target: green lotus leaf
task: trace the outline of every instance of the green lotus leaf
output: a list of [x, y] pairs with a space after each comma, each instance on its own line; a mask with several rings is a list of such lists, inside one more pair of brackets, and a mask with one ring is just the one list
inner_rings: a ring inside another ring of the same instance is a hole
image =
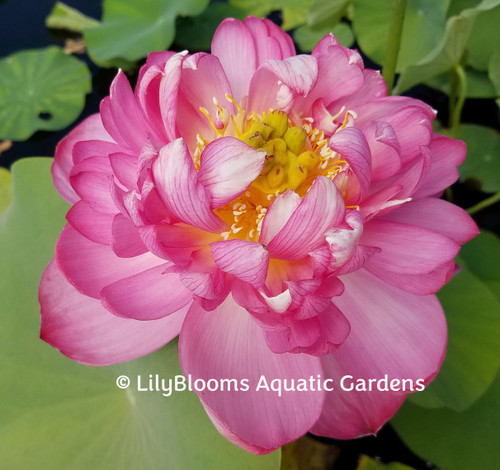
[[23, 140], [28, 139], [36, 130], [58, 130], [67, 126], [77, 119], [85, 104], [85, 95], [91, 91], [91, 78], [90, 73], [85, 63], [74, 57], [66, 54], [58, 47], [53, 46], [43, 49], [21, 51], [0, 60], [0, 139]]
[[294, 39], [303, 52], [310, 52], [323, 37], [330, 32], [333, 33], [341, 45], [347, 47], [351, 46], [354, 41], [354, 37], [351, 29], [349, 25], [345, 23], [339, 23], [331, 27], [318, 30], [312, 29], [307, 25], [302, 25], [294, 31]]
[[498, 430], [500, 423], [500, 373], [488, 390], [473, 406], [462, 412], [458, 412], [445, 408], [434, 410], [424, 409], [411, 403], [405, 403], [391, 422], [404, 442], [416, 453], [420, 456], [435, 463], [441, 470], [461, 470], [492, 469], [497, 468], [500, 460], [500, 449], [498, 445]]
[[84, 29], [84, 36], [88, 51], [92, 60], [101, 65], [109, 65], [111, 61], [118, 59], [133, 62], [145, 57], [149, 52], [166, 50], [172, 43], [175, 35], [175, 21], [177, 16], [198, 15], [208, 6], [209, 0], [144, 0], [140, 2], [133, 0], [104, 0], [103, 7], [103, 17], [99, 26]]
[[[405, 15], [403, 31], [401, 41], [401, 49], [398, 58], [397, 71], [401, 71], [410, 65], [416, 63], [428, 54], [442, 38], [446, 19], [446, 11], [450, 0], [408, 0]], [[391, 20], [391, 2], [385, 2], [369, 0], [353, 0], [354, 14], [353, 26], [355, 35], [363, 52], [378, 64], [383, 65], [387, 50], [389, 25]]]
[[468, 148], [467, 157], [463, 164], [459, 168], [460, 176], [462, 180], [470, 178], [474, 179], [478, 181], [482, 190], [488, 193], [494, 193], [500, 191], [500, 134], [494, 129], [482, 126], [469, 124], [464, 124], [459, 126], [458, 133], [458, 137], [466, 142]]

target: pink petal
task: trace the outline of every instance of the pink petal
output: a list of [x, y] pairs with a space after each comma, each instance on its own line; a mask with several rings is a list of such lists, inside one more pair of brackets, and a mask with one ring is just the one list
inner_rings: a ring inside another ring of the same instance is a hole
[[431, 154], [431, 162], [430, 169], [421, 185], [415, 193], [413, 197], [424, 197], [438, 195], [457, 180], [459, 175], [456, 167], [462, 163], [466, 154], [466, 146], [464, 142], [435, 134], [430, 146]]
[[281, 60], [295, 55], [295, 48], [291, 37], [275, 24], [271, 21], [267, 19], [260, 19], [252, 16], [247, 18], [242, 22], [252, 36], [255, 45], [256, 61], [256, 68], [267, 61], [273, 59]]
[[[357, 64], [352, 62], [346, 54], [342, 47], [336, 46], [330, 46], [326, 52], [317, 56], [318, 70], [318, 79], [313, 91], [306, 99], [310, 104], [320, 97], [327, 107], [333, 102], [347, 96], [351, 95], [361, 88], [364, 81], [363, 72]], [[333, 82], [336, 86], [331, 86]]]
[[[159, 58], [160, 65], [151, 66], [146, 64], [141, 69], [135, 90], [135, 95], [150, 125], [159, 139], [160, 145], [165, 145], [168, 141], [165, 127], [163, 123], [162, 113], [160, 105], [160, 88], [164, 74], [164, 67], [167, 57]], [[168, 59], [175, 53], [169, 51]]]
[[361, 242], [366, 245], [379, 247], [383, 250], [368, 261], [369, 269], [380, 271], [387, 270], [405, 274], [424, 274], [453, 259], [459, 251], [459, 245], [449, 238], [426, 228], [384, 220], [372, 220], [364, 226], [364, 230]]
[[301, 96], [307, 96], [314, 86], [318, 76], [318, 69], [316, 61], [312, 56], [304, 55], [300, 55], [288, 58], [282, 61], [271, 60], [262, 65], [252, 78], [250, 85], [248, 108], [257, 110], [278, 109], [287, 112], [291, 109], [295, 98]]
[[479, 233], [477, 226], [471, 217], [461, 208], [444, 200], [433, 198], [427, 198], [407, 203], [384, 216], [384, 220], [390, 220], [399, 223], [417, 225], [434, 231], [452, 239], [458, 244], [462, 245], [474, 237]]
[[288, 354], [274, 355], [267, 346], [261, 331], [246, 311], [235, 303], [231, 296], [213, 312], [206, 313], [196, 303], [191, 307], [180, 335], [179, 351], [181, 364], [184, 374], [191, 374], [194, 380], [199, 379], [220, 381], [224, 379], [235, 379], [242, 389], [197, 392], [212, 418], [216, 417], [219, 431], [234, 443], [246, 443], [246, 448], [255, 453], [267, 453], [303, 435], [316, 420], [320, 413], [324, 398], [324, 392], [303, 392], [297, 391], [283, 392], [281, 397], [275, 392], [256, 389], [262, 376], [270, 382], [274, 380], [288, 381], [308, 378], [321, 373], [319, 361], [311, 356]]
[[164, 260], [160, 259], [149, 253], [133, 258], [118, 258], [109, 246], [95, 243], [85, 238], [68, 224], [61, 234], [56, 247], [56, 258], [60, 268], [67, 278], [80, 292], [91, 297], [99, 298], [102, 288], [119, 280], [155, 266], [164, 263]]
[[369, 97], [370, 101], [387, 95], [387, 90], [385, 82], [379, 71], [364, 68], [363, 73], [364, 82], [361, 88], [353, 94], [345, 96], [330, 105], [329, 109], [332, 114], [339, 112], [343, 106], [345, 110], [353, 110], [361, 117], [359, 108], [367, 104], [367, 97]]
[[70, 176], [70, 182], [76, 193], [97, 212], [112, 214], [119, 212], [112, 197], [111, 187], [112, 183], [111, 177], [112, 170], [107, 157], [90, 157], [73, 167]]
[[[335, 303], [349, 320], [352, 329], [350, 335], [339, 348], [321, 359], [327, 377], [332, 378], [335, 385], [340, 384], [342, 377], [349, 375], [367, 380], [371, 378], [382, 379], [386, 373], [390, 379], [412, 379], [414, 386], [419, 378], [425, 386], [435, 376], [443, 359], [446, 345], [446, 322], [441, 306], [435, 296], [416, 296], [391, 286], [361, 270], [341, 278], [347, 288], [343, 295], [335, 298]], [[395, 412], [401, 404], [407, 392], [375, 391], [344, 391], [336, 385], [335, 393], [328, 393], [322, 415], [310, 431], [316, 434], [343, 439], [349, 439], [376, 432]], [[346, 379], [346, 386], [350, 379]]]
[[263, 244], [266, 245], [272, 240], [283, 227], [300, 204], [301, 200], [299, 196], [292, 190], [288, 190], [274, 199], [269, 207], [263, 220], [259, 241]]
[[178, 334], [188, 307], [160, 320], [145, 322], [120, 318], [107, 311], [99, 301], [82, 295], [70, 284], [59, 270], [56, 262], [52, 260], [45, 271], [40, 284], [39, 299], [41, 306], [41, 338], [72, 359], [85, 364], [102, 366], [127, 361], [150, 353], [166, 344]]
[[215, 242], [210, 245], [214, 261], [218, 268], [238, 278], [251, 284], [256, 287], [261, 287], [264, 283], [266, 278], [269, 261], [269, 252], [262, 244], [245, 240], [234, 239], [231, 240]]
[[209, 195], [203, 185], [198, 182], [198, 176], [193, 161], [183, 140], [178, 139], [163, 147], [158, 158], [153, 165], [153, 175], [156, 187], [160, 195], [170, 212], [184, 222], [210, 232], [223, 232], [226, 226], [224, 222], [211, 211]]
[[201, 156], [201, 164], [198, 173], [198, 180], [206, 189], [209, 194], [212, 208], [221, 207], [230, 202], [245, 191], [248, 187], [260, 173], [264, 165], [266, 153], [255, 150], [243, 142], [233, 137], [225, 137], [211, 142], [204, 150]]
[[212, 41], [211, 50], [212, 54], [219, 59], [231, 86], [232, 93], [232, 97], [238, 102], [248, 94], [248, 88], [252, 77], [256, 69], [256, 48], [252, 35], [246, 27], [239, 21], [232, 18], [228, 18], [221, 23], [214, 34]]
[[82, 234], [85, 237], [94, 242], [107, 245], [111, 244], [111, 236], [112, 238], [111, 228], [115, 214], [97, 212], [93, 208], [83, 201], [79, 201], [74, 205], [73, 205], [67, 214], [66, 218], [72, 227]]
[[343, 198], [353, 206], [361, 201], [367, 192], [370, 185], [371, 175], [371, 158], [370, 149], [364, 135], [359, 129], [352, 127], [346, 127], [331, 136], [329, 143], [330, 148], [341, 155], [348, 163], [350, 168], [353, 172], [356, 184], [349, 179], [349, 184], [347, 188], [347, 193]]
[[94, 114], [83, 121], [74, 129], [57, 145], [54, 162], [52, 166], [52, 175], [55, 186], [58, 191], [65, 200], [72, 204], [79, 200], [79, 198], [72, 188], [69, 182], [69, 175], [73, 165], [73, 148], [76, 143], [87, 140], [96, 139], [111, 141], [111, 138], [104, 128], [99, 114]]
[[114, 174], [119, 182], [126, 188], [131, 189], [137, 189], [138, 169], [138, 165], [137, 156], [133, 156], [125, 153], [113, 153], [109, 155], [110, 163]]
[[287, 259], [300, 259], [316, 248], [320, 243], [324, 234], [329, 227], [337, 225], [343, 220], [345, 209], [343, 200], [333, 182], [325, 177], [317, 177], [310, 189], [300, 204], [283, 227], [267, 246], [271, 257]]
[[111, 116], [115, 126], [119, 133], [121, 138], [118, 142], [126, 146], [137, 153], [154, 133], [152, 128], [148, 124], [143, 111], [139, 105], [127, 79], [121, 69], [111, 84], [110, 91], [110, 99], [109, 103]]
[[401, 168], [400, 145], [394, 130], [391, 125], [383, 121], [372, 121], [369, 125], [364, 128], [363, 131], [370, 149], [372, 166], [371, 181], [374, 182], [384, 180], [396, 174]]
[[164, 67], [164, 74], [160, 82], [159, 97], [159, 102], [160, 110], [167, 137], [171, 142], [180, 136], [177, 129], [177, 121], [178, 91], [180, 83], [181, 72], [185, 54], [176, 54], [169, 58]]
[[116, 255], [120, 257], [127, 258], [138, 256], [148, 251], [141, 239], [139, 235], [137, 227], [132, 223], [130, 219], [121, 214], [117, 214], [114, 219], [112, 225], [112, 248]]
[[139, 320], [155, 320], [173, 314], [192, 301], [192, 294], [183, 286], [178, 275], [174, 273], [163, 274], [169, 263], [165, 263], [120, 280], [105, 287], [101, 292], [101, 300], [104, 306], [111, 312], [121, 317]]

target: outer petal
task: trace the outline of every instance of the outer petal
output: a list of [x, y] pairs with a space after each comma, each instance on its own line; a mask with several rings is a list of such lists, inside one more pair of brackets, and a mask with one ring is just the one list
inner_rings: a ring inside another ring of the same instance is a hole
[[204, 230], [212, 232], [222, 232], [225, 227], [225, 223], [211, 211], [209, 196], [205, 188], [198, 181], [198, 176], [192, 159], [182, 139], [178, 139], [163, 147], [158, 158], [153, 165], [153, 176], [160, 195], [170, 212], [184, 222]]
[[174, 273], [163, 273], [170, 264], [166, 263], [120, 280], [105, 287], [101, 292], [101, 300], [106, 308], [116, 315], [127, 318], [133, 318], [139, 320], [155, 320], [174, 313], [192, 301], [192, 294], [183, 286], [178, 275]]
[[56, 258], [61, 269], [71, 284], [84, 294], [98, 299], [102, 288], [119, 280], [163, 263], [165, 261], [149, 253], [133, 258], [119, 258], [112, 250], [110, 246], [95, 243], [87, 239], [69, 225], [67, 225], [61, 234], [56, 247]]
[[297, 391], [283, 392], [281, 397], [275, 392], [262, 389], [256, 390], [263, 375], [270, 385], [272, 380], [281, 382], [313, 377], [321, 373], [319, 360], [307, 355], [282, 354], [277, 356], [268, 349], [259, 326], [255, 324], [250, 315], [229, 296], [214, 312], [205, 312], [196, 304], [192, 305], [180, 335], [179, 352], [183, 372], [205, 380], [214, 379], [219, 382], [224, 379], [235, 379], [244, 388], [211, 392], [207, 390], [199, 393], [200, 398], [225, 437], [255, 453], [267, 453], [303, 435], [316, 420], [320, 413], [324, 398], [324, 392], [304, 392]]
[[459, 251], [459, 245], [449, 238], [427, 229], [413, 225], [402, 224], [389, 221], [373, 220], [364, 226], [364, 231], [360, 242], [366, 245], [380, 247], [382, 251], [370, 259], [367, 266], [377, 271], [378, 275], [384, 269], [404, 274], [424, 274], [453, 259]]
[[66, 216], [66, 218], [72, 227], [82, 234], [85, 237], [94, 242], [108, 245], [111, 244], [112, 234], [112, 225], [115, 215], [107, 213], [101, 213], [96, 211], [83, 201], [80, 201], [73, 205]]
[[[382, 379], [386, 373], [390, 379], [412, 379], [415, 385], [417, 378], [427, 385], [437, 372], [444, 356], [446, 341], [446, 322], [441, 306], [435, 296], [416, 296], [391, 286], [362, 270], [342, 278], [346, 288], [343, 295], [335, 298], [335, 303], [346, 316], [351, 324], [351, 334], [337, 350], [322, 359], [326, 375], [334, 379], [334, 384], [339, 384], [342, 377], [346, 375], [367, 380], [371, 378]], [[316, 434], [344, 439], [349, 439], [376, 432], [397, 410], [407, 392], [376, 391], [372, 392], [344, 391], [337, 386], [334, 393], [328, 394], [321, 417], [310, 431]], [[348, 385], [349, 379], [343, 383]]]
[[231, 274], [238, 278], [251, 284], [256, 287], [262, 286], [266, 279], [269, 261], [269, 252], [262, 244], [245, 240], [234, 239], [234, 240], [221, 241], [213, 243], [210, 245], [215, 263], [219, 269]]
[[431, 164], [430, 169], [425, 179], [413, 196], [416, 198], [436, 195], [441, 194], [444, 189], [452, 184], [457, 180], [459, 175], [456, 167], [462, 163], [466, 154], [466, 146], [464, 142], [448, 138], [447, 137], [435, 134], [430, 146], [431, 152]]
[[382, 218], [400, 223], [416, 225], [427, 228], [448, 237], [457, 243], [462, 245], [474, 237], [479, 233], [478, 227], [465, 210], [445, 200], [434, 198], [427, 198], [419, 200], [408, 202]]
[[56, 262], [52, 260], [45, 271], [40, 284], [39, 299], [41, 306], [41, 338], [72, 359], [86, 364], [102, 366], [127, 361], [152, 352], [167, 343], [178, 334], [187, 310], [187, 307], [161, 320], [144, 322], [116, 317], [104, 308], [99, 301], [83, 295], [70, 285], [57, 266]]
[[268, 245], [268, 249], [272, 257], [287, 259], [300, 259], [316, 248], [323, 235], [328, 228], [339, 224], [344, 218], [345, 209], [343, 200], [334, 184], [327, 177], [317, 177], [311, 188], [285, 225], [271, 241]]
[[211, 142], [204, 150], [201, 156], [201, 164], [198, 173], [198, 180], [207, 190], [209, 194], [212, 208], [222, 207], [244, 192], [253, 181], [260, 173], [264, 165], [266, 153], [255, 150], [243, 142], [233, 137], [225, 137]]
[[52, 176], [54, 180], [55, 187], [64, 199], [72, 204], [79, 200], [79, 198], [72, 188], [69, 182], [69, 175], [73, 165], [73, 157], [72, 152], [75, 144], [82, 141], [99, 139], [107, 141], [113, 141], [104, 128], [99, 114], [94, 114], [86, 119], [74, 129], [57, 145], [54, 162], [52, 166]]

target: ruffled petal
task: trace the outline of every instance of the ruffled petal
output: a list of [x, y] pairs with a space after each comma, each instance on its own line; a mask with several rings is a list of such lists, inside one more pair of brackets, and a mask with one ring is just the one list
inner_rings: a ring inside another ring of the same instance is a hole
[[266, 279], [269, 261], [269, 252], [262, 244], [250, 241], [237, 239], [215, 242], [210, 245], [214, 261], [218, 268], [256, 287], [262, 286]]
[[317, 177], [312, 186], [297, 208], [283, 227], [269, 243], [267, 247], [272, 257], [287, 259], [299, 259], [304, 257], [317, 246], [328, 228], [339, 224], [344, 219], [345, 208], [343, 200], [335, 185], [327, 177]]
[[263, 220], [260, 236], [260, 242], [266, 245], [272, 240], [283, 227], [300, 204], [301, 200], [299, 196], [292, 190], [289, 190], [275, 198], [269, 207]]
[[51, 169], [55, 187], [64, 199], [72, 205], [79, 200], [79, 197], [74, 191], [69, 182], [69, 177], [73, 164], [73, 148], [75, 144], [82, 141], [100, 139], [104, 141], [112, 141], [112, 139], [102, 124], [101, 116], [98, 114], [94, 114], [83, 121], [74, 129], [57, 145], [56, 149], [54, 162]]
[[178, 334], [187, 311], [188, 307], [160, 320], [148, 322], [120, 318], [107, 311], [99, 301], [81, 294], [69, 283], [59, 269], [56, 262], [52, 260], [45, 271], [40, 284], [39, 299], [41, 306], [41, 338], [75, 361], [96, 366], [103, 366], [131, 360], [150, 353], [166, 344]]
[[222, 232], [226, 226], [224, 222], [211, 211], [210, 204], [210, 199], [206, 189], [198, 181], [198, 176], [192, 159], [182, 139], [178, 139], [163, 147], [158, 158], [154, 163], [152, 168], [155, 184], [162, 199], [171, 213], [184, 222], [210, 232]]
[[271, 60], [262, 65], [252, 78], [250, 85], [249, 98], [248, 105], [249, 109], [267, 110], [268, 109], [281, 110], [287, 113], [292, 108], [295, 98], [300, 96], [305, 97], [312, 90], [318, 77], [318, 67], [315, 57], [304, 55], [299, 55], [281, 61]]
[[272, 380], [281, 382], [302, 379], [306, 380], [321, 373], [318, 359], [307, 355], [284, 354], [276, 355], [271, 352], [266, 344], [261, 331], [246, 311], [235, 303], [231, 296], [225, 302], [212, 312], [205, 312], [196, 304], [192, 305], [180, 335], [179, 352], [181, 364], [184, 374], [191, 374], [194, 379], [215, 380], [233, 379], [244, 388], [211, 392], [207, 390], [199, 393], [200, 398], [212, 417], [216, 417], [218, 428], [227, 438], [255, 453], [267, 453], [303, 435], [317, 419], [321, 411], [325, 392], [286, 391], [281, 394], [265, 389], [262, 382], [257, 390], [262, 377], [270, 384]]
[[204, 150], [201, 156], [201, 164], [198, 173], [198, 180], [206, 189], [209, 194], [211, 208], [221, 207], [230, 202], [245, 191], [260, 173], [264, 165], [266, 153], [255, 150], [240, 140], [233, 137], [225, 137], [211, 142]]
[[[348, 163], [352, 173], [347, 180], [347, 187], [344, 191], [342, 182], [340, 185], [342, 189], [344, 198], [348, 204], [355, 205], [359, 203], [368, 191], [370, 185], [371, 175], [371, 156], [370, 149], [364, 135], [359, 129], [352, 127], [347, 127], [337, 132], [330, 138], [329, 145], [331, 149], [339, 153]], [[342, 178], [342, 172], [339, 177]]]

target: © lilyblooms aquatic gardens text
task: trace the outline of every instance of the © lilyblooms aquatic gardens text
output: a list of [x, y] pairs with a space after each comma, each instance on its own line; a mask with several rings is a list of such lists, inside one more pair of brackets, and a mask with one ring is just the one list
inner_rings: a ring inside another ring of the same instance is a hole
[[352, 375], [343, 375], [338, 382], [330, 378], [326, 378], [319, 375], [296, 379], [270, 378], [262, 374], [257, 381], [246, 378], [235, 379], [237, 378], [209, 379], [193, 378], [190, 374], [186, 376], [177, 375], [172, 378], [164, 378], [157, 374], [150, 374], [146, 376], [137, 375], [135, 384], [132, 383], [129, 377], [122, 375], [117, 378], [116, 383], [119, 388], [125, 389], [131, 386], [139, 392], [162, 392], [162, 396], [169, 397], [175, 392], [191, 391], [200, 392], [247, 392], [252, 390], [256, 392], [272, 392], [281, 397], [284, 393], [297, 391], [310, 392], [322, 391], [331, 392], [337, 390], [348, 392], [384, 391], [389, 392], [413, 392], [425, 390], [424, 379], [396, 378], [385, 374], [381, 377], [363, 378], [357, 378]]

